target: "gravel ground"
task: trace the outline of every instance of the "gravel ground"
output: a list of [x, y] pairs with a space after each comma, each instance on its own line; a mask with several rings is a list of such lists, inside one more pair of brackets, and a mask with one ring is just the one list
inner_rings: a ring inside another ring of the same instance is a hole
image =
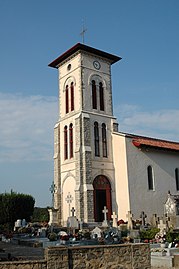
[[44, 249], [41, 247], [36, 248], [34, 247], [23, 246], [10, 243], [7, 243], [0, 241], [0, 250], [5, 250], [5, 253], [10, 253], [11, 255], [11, 257], [13, 257], [19, 260], [35, 260], [44, 259]]

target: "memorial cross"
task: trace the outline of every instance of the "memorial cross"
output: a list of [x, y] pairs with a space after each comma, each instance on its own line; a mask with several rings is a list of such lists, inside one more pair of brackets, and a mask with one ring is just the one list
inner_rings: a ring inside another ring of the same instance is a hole
[[145, 211], [142, 211], [140, 217], [142, 221], [142, 226], [145, 226], [146, 222], [147, 215], [143, 212]]
[[104, 213], [104, 221], [107, 221], [107, 216], [108, 210], [105, 205], [104, 208], [102, 212]]
[[128, 210], [128, 212], [126, 216], [128, 220], [127, 226], [129, 230], [132, 230], [133, 229], [133, 225], [132, 220], [133, 215], [130, 210], [129, 212]]
[[163, 219], [160, 219], [160, 223], [159, 221], [158, 227], [160, 230], [160, 232], [164, 232], [166, 229], [166, 225], [167, 224], [163, 223]]
[[69, 208], [69, 217], [70, 215], [70, 206], [73, 200], [73, 198], [71, 194], [70, 193], [69, 191], [68, 194], [66, 198], [67, 199], [65, 199], [68, 204]]
[[75, 210], [73, 206], [71, 210], [72, 213], [72, 217], [74, 217]]
[[113, 220], [113, 227], [116, 227], [117, 229], [117, 216], [114, 211], [112, 215], [111, 216], [111, 217]]

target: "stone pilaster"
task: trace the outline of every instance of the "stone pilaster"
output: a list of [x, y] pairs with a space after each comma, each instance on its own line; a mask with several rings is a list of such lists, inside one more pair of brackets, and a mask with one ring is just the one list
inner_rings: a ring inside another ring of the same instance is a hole
[[57, 214], [57, 218], [60, 225], [61, 223], [61, 168], [60, 151], [60, 125], [61, 124], [57, 123], [54, 128], [54, 182], [57, 189], [54, 194], [54, 208], [58, 210]]
[[75, 143], [76, 141], [75, 149], [76, 149], [75, 153], [75, 157], [76, 163], [75, 161], [76, 171], [76, 187], [75, 192], [76, 208], [76, 215], [78, 219], [84, 219], [84, 213], [83, 194], [82, 190], [83, 178], [83, 165], [81, 156], [82, 146], [82, 125], [81, 114], [75, 121]]

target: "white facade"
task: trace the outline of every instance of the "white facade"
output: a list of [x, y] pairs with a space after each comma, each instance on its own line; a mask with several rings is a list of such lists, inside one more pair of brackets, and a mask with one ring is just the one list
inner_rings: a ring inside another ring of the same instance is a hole
[[[77, 44], [54, 61], [48, 66], [58, 68], [59, 72], [59, 120], [55, 126], [54, 131], [54, 182], [57, 188], [57, 191], [54, 196], [54, 208], [58, 210], [58, 220], [61, 225], [66, 225], [67, 218], [69, 217], [71, 208], [74, 207], [77, 218], [87, 223], [97, 221], [102, 221], [102, 210], [104, 206], [108, 206], [108, 219], [111, 219], [112, 212], [118, 213], [118, 219], [126, 219], [127, 212], [131, 210], [135, 217], [139, 218], [141, 211], [144, 211], [149, 218], [153, 214], [163, 214], [163, 206], [169, 189], [173, 194], [177, 193], [176, 186], [176, 170], [179, 166], [179, 143], [172, 143], [165, 141], [164, 146], [161, 140], [157, 140], [149, 138], [142, 138], [144, 140], [140, 146], [132, 141], [141, 137], [128, 134], [119, 133], [117, 129], [117, 122], [113, 115], [111, 77], [111, 65], [121, 59], [118, 57], [81, 44]], [[152, 179], [152, 183], [148, 181], [149, 172]]]

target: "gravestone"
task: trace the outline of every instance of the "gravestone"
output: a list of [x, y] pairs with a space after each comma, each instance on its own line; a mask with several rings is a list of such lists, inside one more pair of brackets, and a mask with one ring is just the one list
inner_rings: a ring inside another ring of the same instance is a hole
[[142, 211], [140, 216], [141, 220], [142, 223], [140, 228], [143, 229], [146, 225], [146, 220], [147, 216], [144, 211]]
[[159, 216], [158, 218], [157, 214], [153, 214], [152, 217], [151, 221], [151, 225], [154, 227], [157, 227], [159, 222]]
[[107, 216], [108, 210], [105, 205], [104, 208], [102, 211], [104, 214], [104, 219], [102, 223], [103, 228], [104, 227], [108, 227]]
[[128, 230], [132, 230], [133, 229], [133, 225], [132, 218], [133, 216], [131, 212], [132, 211], [128, 211], [127, 215], [126, 215], [128, 222], [127, 221], [127, 226]]
[[22, 222], [22, 227], [25, 227], [27, 223], [25, 219], [23, 219]]
[[114, 211], [112, 215], [111, 216], [111, 217], [113, 221], [112, 226], [113, 227], [117, 228], [118, 227], [117, 222], [117, 216]]
[[81, 220], [79, 220], [79, 230], [83, 230], [83, 221]]
[[48, 209], [49, 215], [49, 223], [48, 221], [49, 226], [57, 225], [58, 224], [57, 215], [58, 209], [50, 208]]
[[72, 212], [72, 216], [68, 217], [67, 224], [67, 226], [68, 228], [77, 229], [79, 228], [79, 223], [75, 215], [73, 214], [75, 214], [75, 210], [74, 207], [72, 207], [71, 212]]
[[97, 238], [101, 238], [102, 236], [102, 231], [99, 227], [95, 227], [91, 232], [91, 235], [93, 239]]
[[169, 219], [168, 222], [169, 229], [171, 227], [175, 229], [179, 229], [179, 195], [171, 195], [170, 191], [169, 190], [167, 197], [167, 199], [164, 205], [164, 213], [166, 217], [166, 214]]
[[47, 229], [44, 227], [40, 228], [39, 227], [37, 235], [42, 238], [46, 238], [46, 233]]
[[14, 228], [14, 232], [15, 231], [22, 227], [22, 221], [23, 220], [19, 219], [15, 222]]
[[164, 233], [166, 230], [166, 225], [163, 221], [163, 219], [160, 219], [158, 226], [158, 228], [159, 228], [161, 233]]

